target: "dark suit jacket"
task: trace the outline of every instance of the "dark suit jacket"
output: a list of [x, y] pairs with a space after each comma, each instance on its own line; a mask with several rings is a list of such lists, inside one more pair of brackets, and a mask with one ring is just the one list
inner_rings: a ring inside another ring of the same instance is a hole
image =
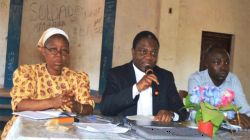
[[[113, 68], [109, 71], [106, 87], [102, 97], [101, 107], [101, 111], [103, 115], [113, 116], [118, 115], [126, 116], [133, 115], [137, 115], [137, 102], [139, 98], [140, 94], [135, 97], [135, 99], [132, 98], [132, 88], [136, 81], [135, 73], [134, 71], [132, 62], [131, 62], [124, 65]], [[174, 78], [172, 73], [157, 66], [155, 66], [153, 70], [158, 79], [160, 84], [159, 87], [160, 92], [158, 96], [153, 95], [153, 115], [157, 114], [159, 110], [164, 109], [173, 111], [179, 114], [180, 118], [179, 121], [183, 120], [187, 118], [188, 114], [184, 108], [183, 110], [183, 104], [179, 96], [174, 82]]]

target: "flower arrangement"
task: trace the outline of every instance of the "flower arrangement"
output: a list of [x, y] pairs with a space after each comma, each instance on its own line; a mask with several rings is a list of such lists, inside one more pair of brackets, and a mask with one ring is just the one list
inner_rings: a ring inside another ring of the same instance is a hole
[[204, 122], [211, 122], [212, 126], [212, 133], [207, 135], [211, 136], [211, 137], [215, 135], [220, 126], [223, 121], [224, 120], [233, 119], [235, 115], [235, 112], [237, 112], [239, 108], [237, 108], [234, 104], [234, 99], [235, 95], [233, 91], [229, 89], [223, 91], [218, 88], [219, 87], [209, 86], [196, 86], [192, 91], [186, 98], [185, 101], [185, 107], [190, 109], [192, 110], [196, 110], [195, 121], [198, 125], [198, 129], [201, 131], [199, 128], [199, 122], [203, 121]]

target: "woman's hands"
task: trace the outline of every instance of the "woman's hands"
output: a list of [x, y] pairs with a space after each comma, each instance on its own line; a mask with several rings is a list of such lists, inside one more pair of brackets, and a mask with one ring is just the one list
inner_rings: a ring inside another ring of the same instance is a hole
[[62, 92], [64, 93], [52, 98], [52, 100], [53, 108], [57, 109], [59, 108], [63, 108], [63, 106], [69, 106], [67, 107], [72, 108], [74, 103], [76, 102], [74, 98], [75, 98], [75, 94], [70, 90], [66, 90]]
[[88, 115], [93, 113], [93, 107], [91, 105], [87, 104], [80, 104], [79, 102], [75, 102], [73, 105], [72, 111], [78, 113], [76, 114], [84, 115]]
[[66, 106], [72, 109], [71, 110], [71, 111], [81, 115], [88, 115], [93, 113], [93, 107], [91, 105], [87, 104], [82, 104], [76, 101], [75, 100], [75, 95], [72, 91], [68, 90], [67, 91], [63, 91], [63, 94], [57, 96], [52, 99], [52, 103], [55, 105], [53, 105], [55, 109], [59, 108], [64, 109], [65, 107]]
[[23, 99], [20, 103], [19, 102], [14, 110], [14, 111], [18, 112], [21, 111], [25, 111], [29, 110], [33, 111], [37, 111], [49, 109], [57, 109], [61, 108], [61, 109], [69, 111], [68, 109], [70, 108], [72, 112], [74, 112], [81, 115], [88, 115], [93, 113], [93, 108], [91, 105], [87, 104], [82, 104], [76, 101], [75, 99], [75, 95], [72, 91], [68, 90], [67, 91], [63, 91], [63, 93], [54, 97], [50, 98], [37, 100], [29, 99]]

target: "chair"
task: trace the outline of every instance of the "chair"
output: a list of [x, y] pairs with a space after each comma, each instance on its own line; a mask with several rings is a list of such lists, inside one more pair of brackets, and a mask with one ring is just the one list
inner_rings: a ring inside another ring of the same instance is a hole
[[9, 90], [4, 89], [0, 88], [0, 134], [3, 129], [6, 123], [11, 119], [12, 115], [11, 102], [11, 98], [9, 92]]
[[95, 90], [91, 90], [91, 97], [94, 101], [95, 103], [99, 104], [101, 101], [102, 97], [99, 93], [99, 91]]
[[181, 99], [182, 101], [188, 94], [189, 93], [185, 90], [179, 90], [178, 92]]
[[99, 93], [99, 91], [95, 90], [91, 90], [91, 97], [94, 101], [95, 102], [95, 106], [93, 114], [100, 115], [101, 114], [100, 111], [100, 105], [102, 98], [102, 97]]

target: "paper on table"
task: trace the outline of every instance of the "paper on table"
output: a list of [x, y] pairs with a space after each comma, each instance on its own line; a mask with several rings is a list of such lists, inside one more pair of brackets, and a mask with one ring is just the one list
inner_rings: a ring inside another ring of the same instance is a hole
[[75, 114], [71, 113], [67, 113], [68, 115], [63, 114], [63, 112], [62, 111], [54, 110], [46, 110], [44, 111], [27, 111], [17, 112], [13, 112], [14, 115], [18, 115], [24, 117], [25, 117], [33, 119], [38, 119], [36, 120], [43, 119], [47, 119], [52, 118], [63, 117], [72, 116], [76, 116]]
[[109, 123], [105, 124], [95, 123], [76, 123], [73, 125], [77, 126], [80, 130], [81, 129], [92, 132], [96, 132], [111, 133], [124, 133], [128, 131], [130, 129], [126, 128], [117, 126], [117, 124], [113, 124]]
[[76, 114], [68, 112], [67, 113], [65, 112], [60, 111], [60, 110], [51, 109], [49, 110], [39, 111], [35, 111], [37, 112], [50, 115], [53, 116], [76, 116]]
[[131, 116], [126, 116], [126, 118], [130, 120], [143, 121], [153, 121], [154, 117], [155, 116], [150, 116], [138, 115], [135, 115]]
[[228, 130], [235, 131], [237, 132], [242, 130], [242, 127], [238, 125], [234, 125], [227, 122], [223, 122], [220, 127]]

